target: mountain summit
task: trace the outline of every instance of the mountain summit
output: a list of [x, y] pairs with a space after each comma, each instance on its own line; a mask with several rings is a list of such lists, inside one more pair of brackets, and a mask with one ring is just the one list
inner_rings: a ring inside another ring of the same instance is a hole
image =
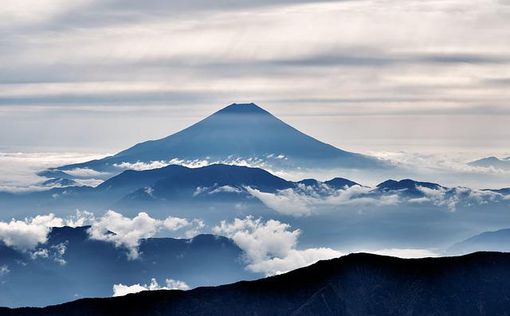
[[247, 160], [286, 167], [347, 168], [380, 168], [385, 166], [382, 162], [374, 158], [359, 154], [348, 152], [317, 140], [295, 129], [260, 107], [253, 103], [242, 104], [234, 103], [216, 112], [195, 124], [179, 132], [161, 139], [142, 142], [115, 155], [98, 160], [65, 166], [57, 169], [66, 170], [77, 168], [88, 168], [105, 171], [110, 170], [119, 164], [124, 163], [148, 162], [174, 159], [187, 160], [201, 160], [206, 159], [212, 162], [226, 162], [234, 160]]
[[271, 114], [254, 103], [234, 103], [230, 105], [229, 105], [222, 109], [216, 112], [215, 114], [236, 113], [237, 114], [242, 113], [270, 115], [272, 116]]

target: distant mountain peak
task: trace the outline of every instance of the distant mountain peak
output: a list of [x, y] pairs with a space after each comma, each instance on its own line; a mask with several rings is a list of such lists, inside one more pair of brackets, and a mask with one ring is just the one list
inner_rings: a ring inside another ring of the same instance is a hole
[[[105, 171], [114, 173], [120, 170], [116, 166], [128, 163], [178, 160], [203, 160], [225, 162], [235, 159], [265, 162], [269, 165], [285, 168], [333, 168], [374, 169], [389, 168], [389, 165], [376, 158], [343, 150], [322, 142], [294, 128], [254, 103], [233, 103], [185, 129], [164, 138], [142, 142], [120, 152], [115, 155], [92, 161], [64, 166], [56, 169], [61, 171], [79, 168], [87, 168], [99, 171]], [[273, 157], [285, 157], [283, 159]]]
[[271, 115], [270, 113], [265, 110], [254, 103], [233, 103], [216, 112], [215, 114], [262, 114]]
[[499, 158], [495, 156], [491, 156], [483, 158], [467, 163], [467, 164], [471, 166], [490, 168], [492, 167], [493, 168], [506, 170], [510, 170], [510, 157], [503, 158]]

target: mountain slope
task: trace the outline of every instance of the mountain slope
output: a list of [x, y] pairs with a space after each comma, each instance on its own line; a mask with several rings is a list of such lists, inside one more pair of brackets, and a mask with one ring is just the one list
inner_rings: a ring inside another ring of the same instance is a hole
[[507, 315], [510, 305], [507, 294], [510, 290], [510, 254], [496, 253], [476, 253], [467, 256], [417, 259], [402, 259], [366, 254], [356, 254], [318, 263], [283, 275], [250, 282], [243, 282], [212, 288], [200, 288], [189, 291], [167, 291], [145, 292], [118, 298], [100, 299], [86, 299], [41, 309], [0, 310], [5, 315], [182, 315]]
[[468, 165], [473, 166], [479, 167], [492, 168], [506, 170], [510, 170], [510, 157], [502, 158], [491, 156], [492, 157], [488, 157], [473, 161], [468, 163]]
[[469, 238], [461, 242], [457, 243], [448, 249], [448, 253], [457, 254], [467, 253], [475, 251], [503, 251], [507, 252], [510, 251], [510, 228], [495, 231], [485, 232], [479, 234]]
[[176, 159], [195, 160], [224, 161], [234, 159], [254, 159], [294, 167], [311, 167], [380, 168], [385, 166], [381, 161], [370, 157], [345, 151], [319, 141], [295, 129], [251, 102], [250, 104], [233, 104], [228, 106], [197, 123], [177, 133], [161, 139], [143, 142], [109, 157], [98, 160], [64, 166], [57, 169], [64, 170], [79, 168], [89, 168], [97, 170], [115, 171], [115, 165], [126, 163], [146, 162]]

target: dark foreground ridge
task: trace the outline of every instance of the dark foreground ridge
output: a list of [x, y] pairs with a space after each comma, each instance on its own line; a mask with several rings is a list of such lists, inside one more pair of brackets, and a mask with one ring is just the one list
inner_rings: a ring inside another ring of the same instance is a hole
[[60, 305], [43, 308], [1, 309], [0, 315], [507, 315], [510, 308], [510, 253], [480, 252], [460, 257], [426, 258], [422, 259], [402, 259], [361, 253], [325, 261], [278, 276], [249, 282], [243, 282], [217, 287], [199, 288], [189, 291], [164, 291], [144, 292], [117, 298], [95, 299], [84, 299]]

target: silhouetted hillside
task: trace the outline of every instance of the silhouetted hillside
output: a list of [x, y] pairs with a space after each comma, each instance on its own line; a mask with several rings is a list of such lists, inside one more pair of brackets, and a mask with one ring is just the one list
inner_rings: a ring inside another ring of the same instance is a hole
[[510, 254], [485, 252], [459, 257], [412, 259], [402, 259], [360, 253], [319, 263], [278, 276], [250, 282], [242, 282], [218, 287], [200, 288], [189, 291], [167, 291], [145, 292], [118, 298], [98, 299], [86, 299], [42, 309], [31, 308], [14, 310], [2, 309], [2, 315], [507, 315], [510, 308]]

